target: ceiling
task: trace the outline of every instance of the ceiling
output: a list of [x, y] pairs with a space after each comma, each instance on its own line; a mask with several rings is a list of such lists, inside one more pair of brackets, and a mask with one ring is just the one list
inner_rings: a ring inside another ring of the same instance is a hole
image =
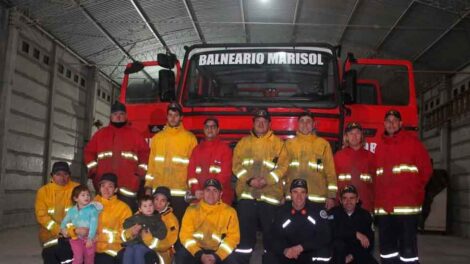
[[184, 46], [201, 43], [280, 43], [325, 42], [335, 45], [342, 45], [343, 55], [351, 51], [358, 57], [402, 58], [413, 61], [416, 69], [421, 70], [421, 79], [426, 79], [430, 73], [450, 73], [461, 69], [470, 63], [470, 0], [422, 0], [418, 1], [402, 0], [80, 0], [1, 0], [10, 6], [15, 7], [90, 63], [100, 68], [104, 73], [120, 84], [124, 67], [129, 60], [154, 60], [157, 53], [169, 51], [182, 58], [184, 54]]

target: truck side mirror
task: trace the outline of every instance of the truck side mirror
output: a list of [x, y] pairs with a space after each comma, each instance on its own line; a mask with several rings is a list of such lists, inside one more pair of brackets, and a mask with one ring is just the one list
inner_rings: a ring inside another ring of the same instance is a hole
[[175, 100], [176, 96], [175, 85], [175, 76], [174, 72], [170, 70], [163, 69], [159, 71], [159, 80], [158, 85], [159, 83], [160, 96], [160, 100], [164, 102], [169, 102]]
[[177, 59], [175, 54], [164, 54], [161, 53], [157, 54], [157, 60], [160, 66], [168, 69], [172, 69], [175, 66]]
[[357, 92], [357, 86], [356, 84], [357, 74], [356, 70], [350, 70], [344, 73], [341, 86], [343, 94], [343, 102], [346, 104], [350, 104], [356, 102]]

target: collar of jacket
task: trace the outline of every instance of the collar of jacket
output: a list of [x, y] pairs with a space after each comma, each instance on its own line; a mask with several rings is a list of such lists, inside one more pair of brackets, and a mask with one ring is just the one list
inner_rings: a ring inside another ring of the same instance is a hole
[[316, 139], [317, 137], [317, 135], [313, 133], [311, 133], [307, 135], [305, 135], [297, 131], [296, 133], [296, 137], [301, 140], [310, 141], [312, 141]]
[[273, 136], [273, 132], [270, 128], [267, 132], [267, 133], [259, 137], [255, 134], [255, 133], [253, 129], [251, 131], [251, 135], [256, 138], [259, 139], [269, 138], [272, 134]]
[[168, 204], [167, 207], [161, 212], [159, 212], [161, 216], [162, 215], [166, 215], [172, 212], [173, 212], [172, 206], [171, 208]]
[[389, 143], [394, 142], [403, 138], [404, 137], [405, 137], [406, 132], [404, 131], [400, 128], [397, 132], [390, 136], [385, 133], [385, 131], [383, 135], [382, 134], [382, 138], [385, 143]]
[[104, 208], [105, 206], [106, 208], [106, 205], [115, 203], [118, 200], [117, 195], [113, 195], [111, 198], [107, 199], [103, 198], [99, 193], [97, 196], [96, 194], [95, 201], [96, 201], [102, 204]]
[[50, 183], [53, 189], [56, 190], [62, 190], [70, 186], [71, 184], [72, 186], [72, 180], [71, 182], [70, 178], [66, 185], [63, 186], [59, 185], [56, 183], [51, 179]]
[[212, 146], [217, 144], [221, 141], [219, 137], [217, 135], [217, 137], [209, 141], [204, 139], [204, 141], [200, 142], [208, 146]]
[[181, 124], [176, 127], [171, 127], [170, 125], [166, 124], [163, 130], [164, 132], [165, 130], [165, 133], [175, 134], [180, 132], [184, 130], [184, 127], [182, 123], [179, 123]]
[[216, 209], [219, 208], [222, 203], [220, 200], [215, 204], [214, 205], [210, 205], [207, 203], [202, 199], [201, 200], [199, 203], [200, 208], [201, 207], [203, 211], [210, 212], [214, 210], [218, 210]]

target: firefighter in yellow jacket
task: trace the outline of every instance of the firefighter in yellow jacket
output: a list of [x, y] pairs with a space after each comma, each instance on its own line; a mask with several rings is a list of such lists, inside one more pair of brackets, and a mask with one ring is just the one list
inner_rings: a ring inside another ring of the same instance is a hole
[[317, 136], [313, 131], [315, 124], [312, 113], [306, 112], [299, 116], [297, 134], [295, 138], [286, 141], [286, 147], [288, 159], [288, 170], [286, 174], [286, 186], [290, 186], [293, 179], [299, 178], [307, 180], [309, 194], [308, 199], [313, 202], [321, 203], [325, 203], [325, 207], [328, 209], [332, 208], [335, 204], [334, 200], [337, 192], [337, 181], [334, 164], [334, 160], [330, 144], [324, 139]]
[[52, 179], [51, 182], [40, 188], [37, 193], [35, 204], [35, 215], [40, 227], [39, 234], [39, 239], [43, 248], [42, 252], [42, 256], [44, 263], [60, 263], [69, 260], [73, 258], [71, 249], [68, 243], [64, 243], [59, 239], [60, 229], [60, 225], [67, 211], [72, 205], [71, 195], [73, 188], [79, 184], [70, 180], [70, 170], [69, 165], [65, 162], [60, 161], [53, 164], [51, 175]]
[[204, 264], [213, 264], [217, 263], [230, 264], [238, 263], [232, 253], [240, 240], [240, 233], [238, 220], [236, 212], [233, 208], [221, 201], [222, 187], [220, 183], [217, 179], [211, 178], [204, 183], [203, 198], [199, 203], [191, 205], [187, 210], [183, 218], [182, 226], [179, 237], [183, 247], [179, 248], [176, 254], [176, 263], [193, 264], [203, 263]]
[[[117, 260], [117, 254], [122, 248], [121, 244], [125, 235], [123, 228], [124, 220], [132, 215], [131, 209], [125, 203], [118, 199], [116, 195], [117, 190], [117, 176], [112, 173], [104, 173], [101, 177], [99, 183], [100, 194], [95, 197], [95, 200], [103, 205], [103, 209], [99, 215], [96, 239], [96, 246], [95, 263], [106, 264], [114, 264]], [[78, 228], [74, 230], [77, 235], [84, 235], [79, 233]]]
[[[197, 144], [196, 137], [190, 132], [185, 129], [182, 123], [183, 114], [181, 106], [176, 103], [170, 103], [167, 109], [167, 124], [162, 131], [153, 136], [151, 143], [151, 150], [148, 163], [148, 168], [146, 177], [145, 188], [154, 190], [160, 186], [166, 186], [170, 188], [172, 205], [176, 216], [180, 221], [188, 204], [183, 199], [188, 189], [187, 182], [187, 169], [192, 151]], [[151, 190], [146, 193], [151, 195]]]
[[270, 116], [268, 111], [264, 109], [256, 110], [253, 120], [253, 129], [252, 134], [241, 139], [236, 146], [234, 152], [232, 170], [238, 179], [236, 185], [236, 191], [238, 202], [237, 211], [240, 221], [241, 239], [240, 244], [236, 250], [240, 263], [248, 263], [256, 242], [256, 233], [259, 220], [263, 235], [263, 243], [265, 250], [269, 250], [270, 246], [270, 230], [274, 217], [275, 213], [283, 198], [282, 178], [287, 168], [287, 163], [283, 141], [278, 137], [274, 135], [270, 127]]

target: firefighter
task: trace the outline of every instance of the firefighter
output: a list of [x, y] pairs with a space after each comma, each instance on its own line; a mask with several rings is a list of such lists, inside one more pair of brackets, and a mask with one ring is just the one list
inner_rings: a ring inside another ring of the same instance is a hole
[[[309, 194], [308, 199], [313, 202], [319, 203], [323, 203], [328, 210], [335, 205], [335, 201], [337, 189], [337, 183], [333, 156], [330, 144], [324, 139], [317, 136], [314, 132], [315, 122], [312, 113], [304, 112], [298, 117], [298, 127], [296, 137], [286, 141], [286, 147], [288, 159], [288, 170], [286, 174], [286, 186], [290, 185], [293, 179], [300, 178], [304, 179], [308, 182]], [[285, 195], [289, 199], [289, 195]]]
[[39, 224], [39, 237], [42, 247], [42, 257], [45, 264], [56, 264], [72, 259], [73, 255], [69, 243], [60, 237], [60, 228], [61, 222], [65, 216], [66, 212], [72, 205], [72, 191], [79, 184], [70, 180], [70, 169], [68, 163], [60, 161], [54, 163], [51, 172], [51, 182], [39, 188], [36, 196], [35, 207], [35, 211], [36, 219]]
[[143, 136], [135, 129], [128, 124], [127, 119], [126, 106], [117, 101], [111, 107], [110, 124], [95, 133], [87, 145], [84, 150], [84, 160], [88, 170], [88, 177], [92, 179], [95, 189], [99, 190], [98, 181], [103, 173], [111, 172], [117, 175], [120, 185], [118, 197], [127, 204], [131, 208], [134, 213], [137, 209], [137, 193], [142, 186], [146, 171], [149, 152], [149, 148]]
[[171, 192], [171, 201], [175, 215], [180, 222], [187, 206], [184, 197], [188, 189], [187, 180], [187, 175], [189, 160], [192, 151], [197, 144], [196, 137], [190, 132], [185, 129], [182, 123], [183, 115], [181, 106], [174, 102], [168, 105], [167, 112], [167, 123], [163, 130], [152, 137], [151, 142], [151, 150], [148, 163], [148, 171], [146, 178], [145, 186], [149, 195], [159, 186], [166, 186], [170, 188]]
[[234, 254], [231, 254], [240, 240], [239, 224], [236, 212], [233, 208], [221, 201], [222, 191], [222, 184], [216, 179], [209, 179], [204, 182], [203, 198], [199, 203], [191, 205], [187, 210], [183, 218], [182, 225], [179, 237], [181, 242], [184, 246], [179, 249], [176, 254], [176, 263], [193, 264], [199, 263], [206, 264], [224, 263], [229, 264], [236, 263]]
[[[121, 249], [122, 238], [126, 236], [123, 229], [123, 222], [133, 214], [128, 206], [128, 205], [117, 198], [116, 194], [118, 190], [118, 177], [112, 173], [104, 173], [99, 180], [99, 195], [95, 196], [95, 200], [103, 205], [103, 209], [100, 214], [98, 220], [98, 226], [96, 234], [96, 246], [95, 263], [106, 264], [114, 264], [117, 260], [117, 254]], [[88, 231], [77, 230], [78, 228], [75, 231], [75, 235], [85, 236]]]
[[379, 264], [372, 255], [372, 251], [374, 243], [374, 231], [372, 227], [373, 220], [370, 212], [362, 208], [359, 203], [359, 195], [358, 191], [354, 185], [347, 185], [341, 188], [340, 197], [340, 205], [330, 210], [333, 217], [334, 249], [334, 263], [339, 264], [347, 263], [366, 264]]
[[327, 213], [322, 204], [315, 203], [308, 201], [308, 192], [307, 181], [304, 179], [294, 179], [290, 186], [291, 201], [286, 202], [277, 213], [273, 226], [274, 234], [273, 250], [278, 260], [279, 264], [285, 264], [296, 263], [300, 264], [309, 263], [328, 263], [331, 258], [331, 231]]
[[360, 194], [361, 207], [372, 213], [374, 209], [373, 205], [374, 197], [374, 188], [375, 170], [376, 172], [374, 157], [371, 152], [363, 148], [364, 144], [364, 140], [361, 125], [355, 121], [346, 125], [343, 141], [344, 148], [336, 153], [334, 156], [334, 160], [338, 182], [338, 187], [340, 190], [346, 186], [351, 184], [355, 186]]
[[376, 150], [376, 162], [377, 168], [375, 190], [375, 213], [378, 217], [380, 248], [380, 255], [383, 263], [418, 263], [417, 240], [417, 226], [422, 203], [424, 198], [424, 188], [432, 172], [430, 158], [425, 148], [415, 135], [407, 131], [402, 130], [402, 121], [400, 111], [390, 110], [386, 113], [384, 122], [385, 132]]
[[255, 112], [253, 119], [253, 129], [250, 135], [243, 138], [238, 142], [234, 150], [232, 171], [237, 176], [236, 191], [238, 201], [237, 212], [240, 220], [241, 240], [240, 244], [236, 250], [240, 263], [248, 263], [256, 242], [256, 234], [259, 220], [263, 237], [263, 243], [265, 250], [269, 251], [270, 245], [270, 229], [275, 213], [283, 198], [282, 178], [287, 168], [286, 158], [282, 139], [274, 135], [270, 127], [270, 116], [267, 110], [261, 109]]
[[196, 197], [197, 199], [201, 199], [203, 194], [203, 184], [206, 179], [213, 178], [218, 179], [221, 183], [224, 189], [223, 188], [222, 200], [227, 204], [231, 205], [234, 195], [231, 185], [232, 152], [226, 143], [221, 141], [218, 136], [219, 132], [219, 123], [217, 118], [213, 117], [209, 117], [204, 122], [204, 130], [205, 140], [198, 145], [193, 151], [189, 162], [188, 171], [188, 184], [191, 188], [192, 192]]

